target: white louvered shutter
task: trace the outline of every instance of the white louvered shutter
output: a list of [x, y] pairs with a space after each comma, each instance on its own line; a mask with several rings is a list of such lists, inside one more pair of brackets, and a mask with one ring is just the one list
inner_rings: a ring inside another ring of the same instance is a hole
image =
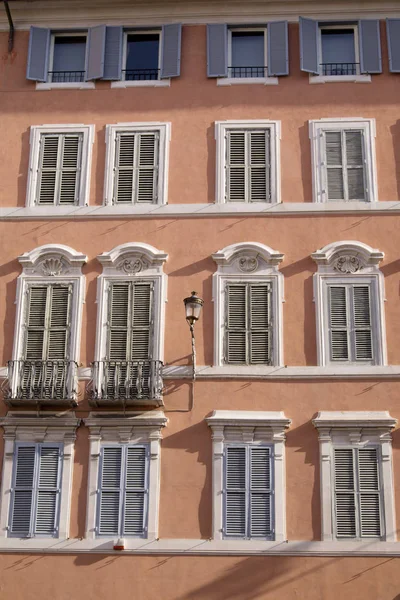
[[353, 293], [354, 326], [355, 348], [355, 356], [356, 360], [371, 360], [373, 357], [371, 320], [370, 294], [370, 290], [369, 286], [353, 286]]
[[58, 527], [58, 510], [61, 488], [61, 452], [60, 448], [56, 446], [40, 445], [38, 456], [38, 476], [36, 504], [35, 534], [42, 535], [54, 535]]
[[100, 486], [98, 497], [98, 531], [100, 535], [119, 535], [122, 494], [122, 447], [117, 447], [111, 446], [102, 448], [101, 472], [100, 477]]
[[146, 448], [140, 447], [128, 446], [126, 449], [126, 466], [123, 526], [123, 535], [143, 536], [145, 532], [145, 512], [147, 489], [147, 465]]
[[31, 522], [34, 502], [33, 501], [36, 449], [36, 445], [27, 446], [17, 446], [15, 460], [14, 482], [12, 492], [12, 508], [10, 522], [10, 533], [23, 536], [27, 536], [31, 534]]
[[226, 202], [271, 202], [270, 129], [249, 131], [231, 130], [226, 131]]
[[356, 514], [356, 486], [354, 468], [354, 454], [352, 449], [346, 448], [336, 448], [334, 452], [335, 499], [336, 531], [336, 537], [341, 538], [356, 537], [357, 533]]
[[250, 537], [260, 537], [264, 538], [272, 535], [272, 495], [271, 462], [271, 449], [267, 447], [249, 447], [250, 455]]
[[330, 328], [331, 359], [344, 361], [349, 359], [349, 330], [347, 304], [347, 299], [346, 286], [329, 286], [329, 306]]
[[326, 172], [327, 199], [332, 201], [345, 200], [363, 201], [368, 199], [365, 178], [364, 137], [363, 131], [359, 130], [342, 130], [338, 131], [327, 131], [323, 134], [325, 138]]
[[133, 133], [121, 132], [116, 134], [116, 147], [114, 177], [114, 185], [113, 202], [117, 204], [157, 203], [158, 199], [159, 140], [159, 132], [153, 132]]
[[247, 498], [246, 489], [247, 485], [246, 468], [246, 447], [232, 447], [230, 446], [226, 448], [225, 467], [225, 488], [224, 492], [225, 500], [225, 517], [224, 532], [226, 536], [241, 537], [246, 537], [247, 505]]
[[359, 496], [360, 516], [360, 525], [361, 537], [381, 537], [381, 515], [380, 498], [381, 500], [378, 461], [378, 448], [359, 448], [358, 453]]
[[36, 202], [41, 205], [78, 204], [79, 202], [82, 156], [83, 134], [42, 134], [40, 144], [37, 197]]

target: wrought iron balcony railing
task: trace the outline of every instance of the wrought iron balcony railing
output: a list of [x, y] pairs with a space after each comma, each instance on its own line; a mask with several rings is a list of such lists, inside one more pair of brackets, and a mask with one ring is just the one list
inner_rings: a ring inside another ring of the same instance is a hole
[[163, 363], [158, 360], [134, 361], [121, 361], [105, 360], [92, 362], [92, 380], [88, 387], [92, 402], [101, 404], [136, 403], [136, 404], [154, 402], [162, 405], [162, 369]]
[[359, 63], [322, 63], [321, 66], [321, 74], [324, 76], [339, 76], [356, 75], [360, 73], [358, 69]]
[[228, 68], [228, 77], [235, 78], [263, 78], [267, 77], [267, 67], [263, 66], [246, 66], [236, 67], [232, 66]]
[[49, 81], [53, 83], [63, 83], [84, 82], [85, 80], [85, 71], [48, 71], [48, 77]]
[[122, 71], [123, 75], [123, 79], [126, 81], [136, 81], [155, 80], [159, 80], [159, 69], [128, 69]]
[[78, 392], [77, 362], [69, 360], [14, 360], [8, 362], [8, 376], [3, 385], [4, 400], [9, 404], [23, 404], [42, 403], [46, 404], [61, 403], [76, 405]]

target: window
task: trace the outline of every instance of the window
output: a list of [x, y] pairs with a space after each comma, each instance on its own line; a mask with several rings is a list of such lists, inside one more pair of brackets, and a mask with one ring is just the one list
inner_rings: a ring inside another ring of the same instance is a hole
[[282, 412], [233, 411], [217, 410], [206, 420], [212, 431], [213, 447], [213, 540], [249, 539], [254, 540], [261, 539], [281, 541], [286, 539], [285, 512], [285, 468], [284, 463], [285, 441], [285, 432], [291, 422]]
[[280, 122], [262, 121], [226, 121], [216, 122], [215, 133], [217, 146], [216, 183], [217, 202], [224, 203], [275, 203], [280, 201], [280, 156]]
[[94, 126], [54, 125], [49, 126], [31, 126], [31, 142], [30, 163], [27, 191], [27, 206], [62, 206], [67, 205], [82, 206], [88, 204], [90, 178], [91, 156], [94, 133]]
[[58, 83], [81, 82], [85, 81], [86, 61], [86, 53], [87, 35], [66, 33], [64, 34], [53, 34], [51, 42], [52, 48], [50, 52], [50, 67], [48, 77], [48, 82]]
[[312, 255], [318, 266], [318, 272], [314, 275], [315, 281], [317, 312], [317, 333], [320, 365], [382, 365], [386, 362], [385, 339], [383, 313], [383, 277], [378, 268], [378, 262], [383, 258], [383, 254], [358, 242], [339, 242], [325, 247]]
[[228, 246], [212, 256], [219, 268], [214, 275], [215, 336], [215, 354], [214, 361], [216, 366], [229, 365], [245, 366], [258, 365], [282, 365], [282, 337], [281, 333], [282, 321], [282, 276], [278, 271], [278, 265], [284, 256], [270, 248], [256, 243], [244, 243]]
[[357, 75], [360, 73], [357, 41], [357, 27], [353, 26], [337, 26], [331, 27], [323, 25], [320, 29], [321, 59], [321, 75], [329, 76], [346, 75]]
[[256, 30], [229, 29], [229, 54], [228, 77], [239, 78], [247, 78], [260, 77], [264, 78], [267, 76], [266, 57], [266, 29]]
[[105, 184], [106, 204], [152, 205], [166, 203], [169, 144], [170, 136], [170, 125], [166, 123], [161, 123], [108, 125], [106, 133], [107, 149]]
[[313, 194], [315, 202], [336, 202], [340, 201], [351, 202], [373, 202], [377, 200], [376, 166], [375, 153], [375, 121], [371, 119], [322, 119], [318, 121], [310, 121], [309, 129], [312, 148], [313, 182]]
[[397, 422], [386, 412], [320, 412], [313, 422], [319, 433], [320, 445], [322, 517], [322, 532], [323, 540], [345, 541], [349, 540], [370, 541], [374, 539], [386, 541], [396, 541], [394, 518], [391, 433]]
[[144, 32], [126, 33], [124, 69], [123, 74], [123, 78], [128, 81], [158, 80], [160, 73], [159, 67], [160, 61], [160, 32]]

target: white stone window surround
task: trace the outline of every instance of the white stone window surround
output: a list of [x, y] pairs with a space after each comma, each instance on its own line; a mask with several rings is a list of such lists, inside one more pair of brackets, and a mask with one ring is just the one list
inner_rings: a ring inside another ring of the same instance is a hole
[[[329, 354], [328, 312], [327, 289], [328, 284], [369, 284], [371, 288], [371, 303], [372, 337], [374, 352], [374, 366], [387, 366], [387, 355], [386, 332], [384, 313], [384, 306], [385, 298], [383, 273], [379, 269], [379, 264], [384, 257], [383, 253], [363, 243], [355, 241], [334, 242], [315, 252], [311, 256], [317, 264], [318, 270], [313, 276], [314, 292], [314, 301], [316, 305], [316, 330], [318, 367], [335, 366], [337, 371], [345, 375], [346, 369], [354, 367], [355, 363], [339, 364], [335, 361], [330, 361]], [[364, 368], [368, 369], [371, 365], [366, 364]]]
[[216, 410], [205, 420], [212, 431], [213, 457], [212, 477], [213, 485], [213, 541], [222, 540], [226, 543], [234, 544], [238, 551], [245, 540], [223, 540], [223, 498], [224, 448], [226, 443], [267, 444], [273, 445], [274, 492], [274, 542], [286, 541], [286, 518], [285, 445], [285, 431], [291, 425], [291, 420], [285, 417], [283, 411], [275, 411], [269, 412]]
[[[327, 185], [325, 163], [326, 157], [324, 139], [323, 133], [327, 131], [348, 130], [354, 129], [363, 131], [364, 139], [365, 181], [367, 196], [365, 203], [378, 202], [376, 155], [375, 147], [376, 129], [376, 124], [375, 119], [369, 119], [358, 117], [354, 118], [326, 118], [309, 121], [309, 135], [311, 142], [312, 174], [313, 188], [313, 202], [320, 203], [328, 203], [327, 192]], [[350, 200], [345, 202], [350, 204], [354, 202]]]
[[[35, 202], [36, 193], [38, 184], [38, 175], [40, 152], [40, 140], [43, 135], [50, 134], [75, 133], [83, 135], [79, 189], [79, 207], [87, 206], [89, 202], [90, 178], [95, 125], [71, 124], [46, 124], [38, 126], [31, 126], [30, 131], [30, 156], [27, 185], [26, 208], [40, 208]], [[65, 207], [59, 206], [50, 206], [50, 208], [61, 209]], [[42, 206], [48, 210], [49, 206]], [[78, 208], [77, 205], [69, 208]]]
[[[106, 445], [125, 444], [145, 444], [150, 446], [149, 485], [148, 493], [147, 524], [147, 541], [158, 539], [159, 498], [160, 490], [160, 469], [161, 431], [166, 425], [168, 420], [162, 411], [141, 412], [135, 411], [127, 411], [123, 413], [115, 412], [91, 412], [83, 423], [89, 428], [90, 454], [88, 484], [87, 515], [85, 539], [96, 540], [98, 475], [99, 471], [101, 447]], [[102, 541], [107, 539], [101, 536]]]
[[[361, 448], [371, 445], [379, 448], [380, 460], [380, 472], [382, 483], [382, 501], [384, 528], [383, 541], [392, 542], [397, 541], [396, 530], [393, 481], [392, 444], [391, 432], [397, 423], [396, 419], [392, 418], [387, 411], [321, 411], [313, 421], [319, 435], [320, 455], [320, 469], [321, 481], [320, 485], [321, 499], [322, 541], [336, 541], [334, 533], [334, 511], [333, 492], [334, 488], [333, 469], [333, 449], [339, 447]], [[360, 543], [371, 544], [371, 540], [356, 540]], [[341, 540], [337, 542], [350, 543], [355, 540]]]
[[[140, 133], [153, 132], [159, 132], [158, 188], [157, 193], [158, 202], [149, 206], [149, 208], [156, 208], [167, 203], [169, 164], [169, 148], [171, 137], [171, 123], [167, 122], [132, 122], [128, 123], [119, 123], [106, 125], [106, 156], [105, 169], [104, 192], [104, 206], [111, 206], [115, 209], [120, 207], [113, 205], [113, 197], [115, 154], [116, 142], [116, 134], [120, 132], [136, 132]], [[135, 212], [140, 206], [133, 204], [127, 209], [131, 212]]]
[[281, 176], [280, 155], [281, 121], [261, 120], [228, 120], [226, 121], [215, 121], [215, 128], [216, 150], [216, 192], [215, 204], [234, 204], [236, 208], [249, 203], [243, 203], [239, 202], [229, 203], [225, 202], [226, 176], [226, 130], [249, 130], [270, 129], [270, 155], [271, 165], [270, 169], [271, 185], [271, 202], [264, 202], [250, 203], [257, 206], [260, 212], [268, 210], [271, 206], [281, 202]]
[[[9, 524], [12, 479], [16, 444], [20, 442], [31, 443], [62, 443], [62, 467], [61, 496], [59, 510], [58, 539], [65, 540], [69, 537], [70, 510], [72, 487], [72, 479], [74, 456], [74, 444], [76, 436], [76, 430], [80, 423], [80, 419], [75, 418], [75, 413], [40, 413], [23, 411], [25, 412], [8, 412], [5, 417], [0, 418], [0, 425], [4, 430], [4, 448], [1, 501], [0, 512], [0, 539], [6, 538]], [[20, 548], [24, 548], [24, 540], [17, 540]]]
[[[247, 282], [262, 283], [271, 283], [272, 291], [271, 305], [272, 311], [272, 363], [275, 367], [283, 365], [283, 314], [282, 305], [284, 301], [283, 276], [278, 269], [284, 255], [265, 245], [255, 242], [245, 242], [228, 246], [212, 255], [213, 260], [217, 263], [217, 270], [213, 276], [214, 328], [214, 366], [219, 367], [225, 366], [223, 358], [224, 351], [225, 321], [226, 304], [225, 299], [225, 288], [227, 283], [243, 283]], [[230, 365], [235, 369], [244, 365]], [[245, 369], [252, 368], [245, 365]]]

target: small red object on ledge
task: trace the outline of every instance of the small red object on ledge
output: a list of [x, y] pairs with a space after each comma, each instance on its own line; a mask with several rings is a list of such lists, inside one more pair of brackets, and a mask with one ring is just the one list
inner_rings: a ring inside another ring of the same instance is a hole
[[125, 544], [124, 539], [120, 539], [122, 538], [118, 539], [116, 543], [115, 543], [113, 547], [114, 551], [123, 551], [125, 548]]

